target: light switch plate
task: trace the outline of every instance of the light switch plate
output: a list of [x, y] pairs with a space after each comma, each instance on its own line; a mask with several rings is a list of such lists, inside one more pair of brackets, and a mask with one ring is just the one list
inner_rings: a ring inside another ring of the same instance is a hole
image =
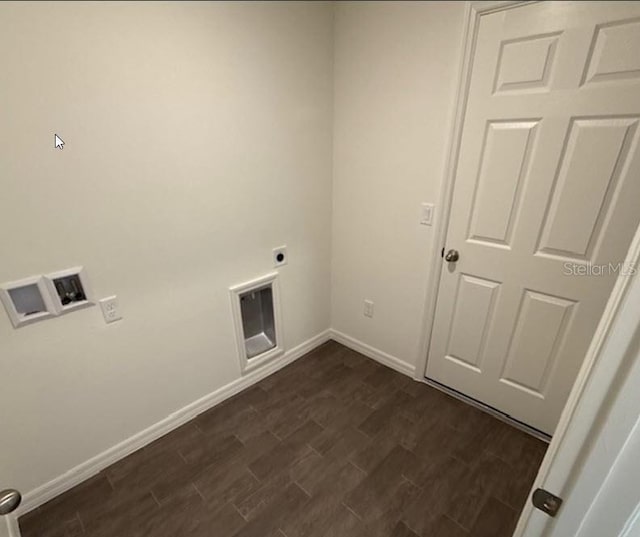
[[420, 224], [423, 225], [431, 226], [433, 221], [434, 211], [435, 209], [433, 204], [429, 203], [422, 203], [421, 206]]
[[103, 315], [104, 319], [106, 323], [111, 323], [116, 321], [122, 319], [122, 316], [120, 310], [119, 302], [116, 296], [112, 296], [100, 300], [99, 302]]

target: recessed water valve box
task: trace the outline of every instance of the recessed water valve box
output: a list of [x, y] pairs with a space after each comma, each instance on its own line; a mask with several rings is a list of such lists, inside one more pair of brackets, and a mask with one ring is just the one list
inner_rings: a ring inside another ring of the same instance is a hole
[[246, 372], [275, 358], [283, 353], [281, 322], [280, 317], [280, 303], [277, 273], [273, 273], [249, 282], [235, 286], [230, 289], [238, 349], [242, 371]]
[[14, 327], [18, 327], [54, 316], [56, 312], [54, 305], [50, 298], [46, 283], [42, 276], [36, 276], [13, 282], [6, 283], [0, 286], [0, 297]]
[[58, 314], [63, 313], [92, 305], [94, 302], [90, 286], [86, 274], [82, 266], [69, 269], [45, 275], [45, 281], [53, 299], [54, 306]]

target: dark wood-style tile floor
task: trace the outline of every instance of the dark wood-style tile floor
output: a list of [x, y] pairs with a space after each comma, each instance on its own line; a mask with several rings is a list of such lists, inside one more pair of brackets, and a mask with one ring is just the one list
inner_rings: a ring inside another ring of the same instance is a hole
[[329, 342], [277, 373], [121, 461], [19, 520], [23, 537], [443, 537], [510, 537], [547, 445], [455, 399], [386, 368], [334, 342]]

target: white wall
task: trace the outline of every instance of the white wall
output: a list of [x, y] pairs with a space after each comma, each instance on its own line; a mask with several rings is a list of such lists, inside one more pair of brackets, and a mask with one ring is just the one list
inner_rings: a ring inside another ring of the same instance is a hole
[[[15, 330], [0, 312], [0, 392], [1, 424], [0, 485], [29, 491], [240, 376], [227, 287], [272, 270], [271, 248], [287, 243], [290, 263], [280, 271], [287, 349], [329, 328], [332, 102], [332, 5], [315, 3], [1, 3], [0, 8], [0, 48], [3, 58], [0, 80], [0, 240], [2, 247], [0, 282], [84, 264], [98, 296], [118, 294], [125, 319], [106, 326], [97, 307]], [[52, 149], [54, 132], [67, 142], [63, 151]]]
[[[448, 137], [450, 133], [462, 43], [464, 2], [355, 2], [336, 4], [335, 21], [333, 259], [332, 286], [332, 327], [337, 330], [413, 365], [418, 358], [434, 228], [419, 225], [420, 202], [424, 201], [437, 203], [443, 175]], [[363, 299], [372, 299], [375, 304], [374, 318], [363, 317]]]

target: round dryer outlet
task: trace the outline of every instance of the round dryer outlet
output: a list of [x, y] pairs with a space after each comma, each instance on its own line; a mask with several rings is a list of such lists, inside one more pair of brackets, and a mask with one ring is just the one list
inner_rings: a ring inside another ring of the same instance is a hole
[[282, 246], [273, 249], [273, 261], [275, 267], [286, 265], [288, 261], [287, 250], [286, 244]]

